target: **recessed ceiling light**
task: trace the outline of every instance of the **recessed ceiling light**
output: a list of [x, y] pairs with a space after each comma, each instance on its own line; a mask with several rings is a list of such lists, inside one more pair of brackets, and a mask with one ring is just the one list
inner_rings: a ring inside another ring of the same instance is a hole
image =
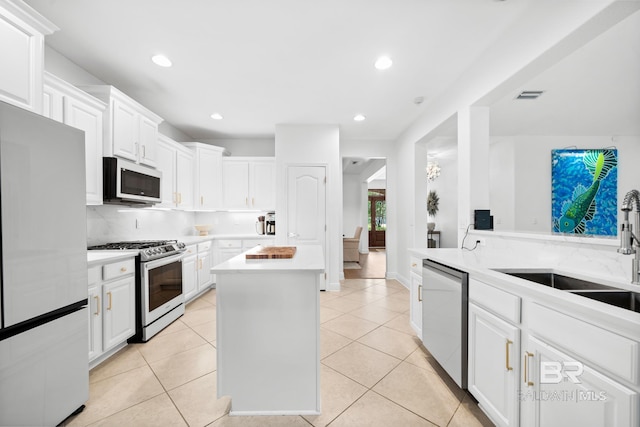
[[353, 120], [356, 121], [363, 121], [367, 118], [365, 116], [361, 114], [358, 114], [354, 116]]
[[150, 59], [157, 65], [163, 67], [171, 67], [172, 63], [170, 59], [163, 55], [155, 55]]
[[383, 56], [377, 59], [374, 65], [379, 70], [385, 70], [391, 67], [393, 63], [391, 59], [389, 57]]
[[223, 116], [221, 114], [217, 113], [212, 113], [210, 117], [215, 120], [222, 120], [223, 118]]

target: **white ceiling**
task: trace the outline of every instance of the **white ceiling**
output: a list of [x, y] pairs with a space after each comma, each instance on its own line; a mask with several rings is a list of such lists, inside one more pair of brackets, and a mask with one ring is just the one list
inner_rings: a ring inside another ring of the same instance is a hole
[[[342, 138], [394, 139], [416, 119], [429, 101], [445, 90], [491, 45], [508, 31], [525, 22], [533, 11], [536, 16], [551, 16], [559, 4], [582, 7], [579, 1], [539, 0], [269, 0], [184, 0], [180, 1], [136, 0], [25, 0], [33, 7], [62, 29], [46, 39], [49, 46], [103, 81], [114, 85], [158, 114], [171, 124], [195, 139], [273, 137], [276, 123], [326, 123], [339, 125]], [[381, 54], [389, 55], [395, 63], [391, 69], [382, 72], [373, 67], [374, 60]], [[162, 52], [173, 61], [173, 68], [163, 69], [151, 63], [150, 56]], [[356, 113], [364, 114], [368, 120], [356, 123], [352, 119]], [[225, 120], [215, 121], [209, 117], [214, 111], [222, 114]], [[421, 95], [426, 101], [418, 106], [412, 101]], [[554, 87], [543, 82], [551, 98]]]
[[[491, 135], [550, 135], [591, 136], [640, 135], [640, 12], [637, 12], [621, 22], [502, 99], [491, 107]], [[543, 94], [536, 100], [514, 100], [522, 90], [544, 90]]]

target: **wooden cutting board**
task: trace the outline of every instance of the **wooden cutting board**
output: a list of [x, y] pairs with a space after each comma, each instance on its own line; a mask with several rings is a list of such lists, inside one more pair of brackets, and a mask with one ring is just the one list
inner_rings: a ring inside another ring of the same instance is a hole
[[296, 246], [268, 246], [264, 247], [258, 246], [248, 251], [245, 255], [246, 259], [288, 259], [292, 258], [296, 252]]

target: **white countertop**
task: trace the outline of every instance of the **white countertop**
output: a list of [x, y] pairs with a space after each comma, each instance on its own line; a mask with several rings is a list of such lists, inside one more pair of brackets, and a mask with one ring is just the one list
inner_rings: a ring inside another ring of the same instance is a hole
[[640, 313], [627, 310], [604, 303], [538, 284], [493, 270], [494, 269], [544, 269], [552, 272], [599, 283], [617, 288], [640, 292], [640, 286], [608, 276], [603, 272], [602, 276], [587, 275], [577, 269], [565, 268], [550, 261], [542, 254], [538, 258], [521, 256], [517, 253], [494, 252], [485, 248], [481, 247], [473, 251], [443, 248], [429, 249], [418, 248], [408, 249], [411, 255], [420, 259], [428, 259], [468, 273], [470, 277], [493, 284], [503, 289], [519, 295], [541, 298], [560, 307], [564, 304], [570, 304], [587, 315], [596, 318], [605, 319], [624, 326], [635, 336], [640, 338]]
[[322, 273], [325, 268], [323, 252], [321, 245], [305, 245], [298, 246], [295, 255], [290, 259], [251, 259], [247, 260], [244, 253], [236, 256], [210, 269], [213, 274], [235, 273], [240, 273], [255, 272], [253, 273], [270, 272], [303, 271]]
[[132, 258], [138, 255], [138, 251], [134, 250], [87, 250], [87, 258], [88, 266], [90, 267], [94, 265], [106, 263], [128, 258]]

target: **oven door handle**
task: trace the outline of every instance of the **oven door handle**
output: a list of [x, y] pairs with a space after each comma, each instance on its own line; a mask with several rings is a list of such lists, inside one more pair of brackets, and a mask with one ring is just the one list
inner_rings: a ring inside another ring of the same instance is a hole
[[150, 261], [144, 262], [142, 264], [144, 269], [147, 270], [172, 263], [177, 261], [181, 262], [185, 252], [179, 254]]

